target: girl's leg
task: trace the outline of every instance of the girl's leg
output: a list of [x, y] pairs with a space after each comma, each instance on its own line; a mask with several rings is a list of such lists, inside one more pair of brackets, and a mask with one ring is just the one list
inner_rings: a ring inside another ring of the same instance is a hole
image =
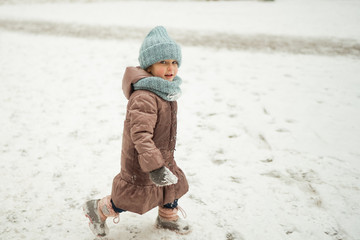
[[169, 203], [164, 205], [163, 207], [166, 208], [174, 209], [175, 208], [178, 206], [178, 199], [175, 199], [173, 203]]
[[121, 209], [116, 207], [113, 202], [111, 198], [111, 203], [113, 210], [117, 213], [125, 212], [126, 210]]

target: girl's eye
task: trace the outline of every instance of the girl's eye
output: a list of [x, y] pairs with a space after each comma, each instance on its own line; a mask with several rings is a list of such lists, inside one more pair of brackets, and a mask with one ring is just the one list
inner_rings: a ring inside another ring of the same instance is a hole
[[177, 61], [173, 61], [172, 63], [178, 65], [178, 62]]
[[158, 63], [165, 64], [167, 63], [165, 61], [161, 61]]

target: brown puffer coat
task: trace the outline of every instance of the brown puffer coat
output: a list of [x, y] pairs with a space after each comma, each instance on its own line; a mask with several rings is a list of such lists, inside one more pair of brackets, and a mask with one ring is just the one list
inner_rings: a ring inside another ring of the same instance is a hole
[[[177, 165], [174, 159], [174, 153], [176, 141], [177, 117], [177, 101], [172, 102], [166, 101], [150, 91], [140, 90], [133, 92], [131, 84], [145, 77], [150, 77], [151, 75], [140, 68], [128, 67], [125, 72], [123, 80], [123, 90], [125, 95], [128, 100], [127, 110], [123, 133], [121, 163], [121, 171], [113, 180], [112, 192], [111, 197], [116, 207], [124, 210], [141, 214], [145, 213], [155, 207], [164, 205], [170, 203], [184, 195], [188, 190], [188, 184], [185, 176], [183, 172]], [[163, 187], [158, 187], [149, 179], [149, 172], [150, 172], [163, 166], [168, 167], [178, 178], [178, 184]]]

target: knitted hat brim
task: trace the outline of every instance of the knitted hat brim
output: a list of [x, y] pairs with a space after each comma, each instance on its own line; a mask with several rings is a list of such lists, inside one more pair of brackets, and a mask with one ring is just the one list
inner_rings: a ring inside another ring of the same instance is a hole
[[173, 42], [167, 42], [163, 43], [160, 43], [152, 46], [141, 52], [138, 59], [140, 64], [141, 68], [146, 70], [149, 67], [155, 63], [156, 63], [163, 60], [172, 59], [176, 60], [178, 62], [178, 66], [180, 67], [182, 58], [181, 51], [181, 49], [179, 45]]

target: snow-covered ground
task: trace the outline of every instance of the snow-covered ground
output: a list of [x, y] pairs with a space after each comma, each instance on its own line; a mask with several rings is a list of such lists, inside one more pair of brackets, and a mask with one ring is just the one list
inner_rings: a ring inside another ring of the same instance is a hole
[[[191, 191], [179, 201], [194, 229], [190, 235], [182, 236], [154, 228], [156, 208], [142, 216], [127, 212], [122, 214], [118, 226], [108, 221], [111, 233], [108, 239], [172, 239], [201, 240], [206, 239], [243, 240], [274, 239], [309, 240], [360, 240], [360, 59], [356, 47], [360, 42], [360, 1], [318, 0], [280, 0], [273, 2], [244, 1], [234, 2], [136, 2], [114, 2], [0, 5], [0, 203], [0, 239], [94, 239], [82, 214], [81, 205], [86, 199], [99, 198], [110, 193], [112, 178], [119, 172], [122, 130], [126, 104], [121, 88], [122, 75], [126, 66], [136, 65], [138, 52], [142, 39], [154, 25], [165, 25], [175, 36], [177, 31], [210, 35], [215, 42], [217, 34], [227, 33], [242, 36], [274, 36], [290, 39], [335, 39], [339, 44], [350, 41], [354, 43], [354, 54], [298, 54], [282, 51], [251, 48], [237, 51], [219, 47], [219, 43], [191, 46], [191, 33], [188, 44], [183, 45], [183, 64], [179, 73], [183, 80], [183, 96], [179, 99], [177, 161], [188, 177]], [[32, 22], [34, 27], [42, 22], [80, 24], [96, 27], [118, 26], [128, 31], [125, 37], [107, 38], [103, 36], [89, 38], [62, 30], [57, 34], [47, 35], [51, 29], [42, 29], [43, 33], [29, 34], [28, 26], [10, 30], [5, 25], [12, 22]]]
[[30, 5], [5, 5], [0, 8], [0, 18], [17, 18], [37, 20], [49, 20], [57, 22], [67, 22], [88, 23], [96, 25], [114, 25], [130, 27], [144, 27], [151, 28], [155, 25], [164, 25], [179, 29], [189, 29], [199, 31], [214, 31], [218, 32], [252, 34], [265, 33], [276, 35], [317, 36], [321, 37], [354, 38], [360, 40], [360, 27], [359, 0], [280, 0], [273, 2], [245, 1], [214, 1], [210, 2], [200, 1], [187, 2], [183, 1], [110, 1], [102, 2], [98, 0], [91, 4], [77, 3], [67, 3]]

